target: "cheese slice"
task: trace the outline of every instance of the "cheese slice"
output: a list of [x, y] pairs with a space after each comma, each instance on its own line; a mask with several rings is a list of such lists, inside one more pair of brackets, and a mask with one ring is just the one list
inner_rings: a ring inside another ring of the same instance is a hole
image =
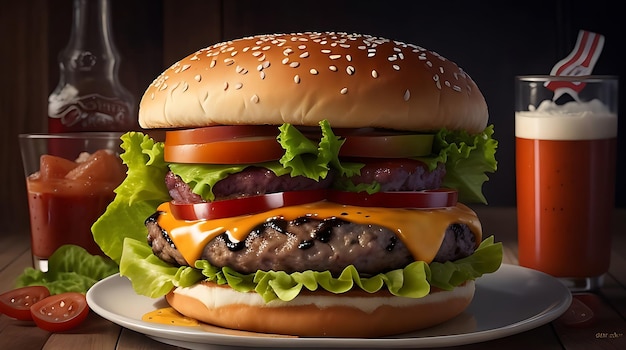
[[338, 204], [326, 201], [322, 201], [303, 205], [284, 207], [256, 214], [210, 220], [189, 221], [176, 219], [169, 209], [169, 201], [157, 207], [160, 214], [157, 221], [161, 228], [167, 231], [171, 239], [186, 261], [192, 266], [195, 261], [200, 259], [204, 246], [215, 237], [226, 232], [232, 242], [243, 241], [254, 228], [270, 218], [281, 218], [289, 221], [304, 216], [318, 219], [337, 218], [354, 223], [366, 225], [370, 224], [388, 228], [400, 238], [416, 260], [430, 263], [436, 255], [444, 238], [447, 227], [452, 224], [467, 224], [475, 236], [478, 245], [482, 240], [482, 227], [474, 211], [460, 203], [453, 207], [432, 210], [351, 206]]

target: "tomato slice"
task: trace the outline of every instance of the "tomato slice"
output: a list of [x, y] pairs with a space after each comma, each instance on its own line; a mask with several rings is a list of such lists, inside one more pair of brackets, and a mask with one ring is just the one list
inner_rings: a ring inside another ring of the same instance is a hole
[[326, 190], [322, 189], [311, 190], [280, 192], [248, 197], [244, 197], [233, 199], [191, 204], [181, 204], [171, 201], [170, 206], [172, 214], [178, 219], [185, 220], [208, 220], [252, 214], [286, 206], [299, 205], [324, 200], [326, 197]]
[[90, 311], [84, 293], [68, 292], [51, 296], [41, 300], [31, 306], [30, 311], [33, 320], [38, 327], [51, 332], [62, 332], [74, 328], [84, 321]]
[[338, 154], [343, 157], [391, 158], [407, 158], [430, 155], [432, 150], [433, 134], [413, 134], [375, 133], [370, 135], [366, 134], [346, 134], [345, 141]]
[[167, 131], [165, 138], [167, 145], [174, 145], [198, 144], [222, 141], [238, 138], [245, 138], [259, 136], [271, 136], [276, 137], [279, 132], [278, 127], [273, 125], [241, 125], [239, 126], [213, 126], [191, 129]]
[[165, 142], [164, 153], [164, 157], [165, 161], [179, 163], [240, 164], [250, 164], [276, 160], [280, 159], [284, 154], [284, 150], [274, 136], [254, 136], [256, 137], [237, 138], [221, 141], [198, 144], [188, 144], [172, 145]]
[[412, 191], [380, 192], [369, 194], [365, 192], [350, 192], [334, 190], [328, 191], [328, 200], [334, 202], [341, 204], [358, 206], [371, 207], [402, 208], [425, 209], [451, 207], [456, 205], [458, 198], [458, 192], [455, 190], [442, 188], [434, 190]]
[[20, 320], [31, 320], [32, 318], [30, 310], [30, 307], [34, 304], [50, 295], [49, 290], [43, 286], [28, 286], [8, 291], [0, 295], [0, 312], [12, 318]]

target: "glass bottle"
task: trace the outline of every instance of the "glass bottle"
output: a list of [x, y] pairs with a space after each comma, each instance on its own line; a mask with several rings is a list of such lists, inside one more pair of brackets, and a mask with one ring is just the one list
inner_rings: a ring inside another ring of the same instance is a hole
[[110, 9], [109, 0], [73, 0], [73, 22], [69, 43], [59, 55], [60, 76], [58, 85], [49, 97], [48, 112], [48, 132], [109, 131], [125, 131], [137, 129], [137, 118], [135, 114], [135, 99], [120, 83], [118, 76], [120, 57], [113, 40], [110, 19]]

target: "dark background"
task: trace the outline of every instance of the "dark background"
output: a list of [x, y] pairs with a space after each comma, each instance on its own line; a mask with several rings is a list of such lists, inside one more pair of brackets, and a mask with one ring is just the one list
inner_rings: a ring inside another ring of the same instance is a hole
[[[585, 1], [579, 0], [475, 1], [374, 1], [196, 0], [111, 0], [114, 38], [122, 58], [120, 73], [122, 83], [139, 99], [147, 85], [162, 71], [177, 60], [198, 49], [221, 41], [256, 34], [301, 31], [340, 31], [364, 33], [421, 45], [455, 62], [471, 75], [483, 92], [490, 111], [490, 123], [495, 125], [495, 136], [499, 141], [498, 170], [485, 185], [484, 191], [491, 206], [515, 206], [513, 80], [516, 75], [549, 73], [553, 65], [573, 49], [579, 29], [602, 33], [606, 38], [604, 49], [593, 73], [624, 76], [626, 29], [619, 2], [608, 0]], [[41, 0], [19, 1], [0, 0], [0, 65], [4, 82], [0, 95], [0, 117], [4, 125], [0, 130], [0, 162], [3, 166], [0, 193], [6, 204], [0, 209], [0, 220], [11, 229], [24, 229], [27, 224], [25, 188], [17, 145], [17, 133], [46, 131], [47, 97], [58, 82], [57, 55], [67, 43], [70, 31], [72, 0]], [[616, 206], [626, 207], [626, 186], [621, 180], [626, 174], [623, 163], [626, 158], [624, 121], [619, 126]], [[620, 110], [624, 112], [624, 89], [620, 88]]]

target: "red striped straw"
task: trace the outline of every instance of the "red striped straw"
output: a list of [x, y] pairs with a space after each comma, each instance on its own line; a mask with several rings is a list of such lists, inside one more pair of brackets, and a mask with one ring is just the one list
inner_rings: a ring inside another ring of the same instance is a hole
[[[566, 57], [558, 62], [551, 70], [550, 75], [555, 76], [576, 76], [591, 75], [593, 69], [600, 55], [603, 48], [605, 39], [603, 35], [587, 31], [580, 30], [578, 36], [576, 44], [572, 52]], [[553, 100], [555, 100], [565, 93], [569, 93], [574, 98], [578, 101], [578, 94], [584, 87], [586, 83], [580, 82], [556, 81], [549, 81], [543, 85], [554, 92]]]

